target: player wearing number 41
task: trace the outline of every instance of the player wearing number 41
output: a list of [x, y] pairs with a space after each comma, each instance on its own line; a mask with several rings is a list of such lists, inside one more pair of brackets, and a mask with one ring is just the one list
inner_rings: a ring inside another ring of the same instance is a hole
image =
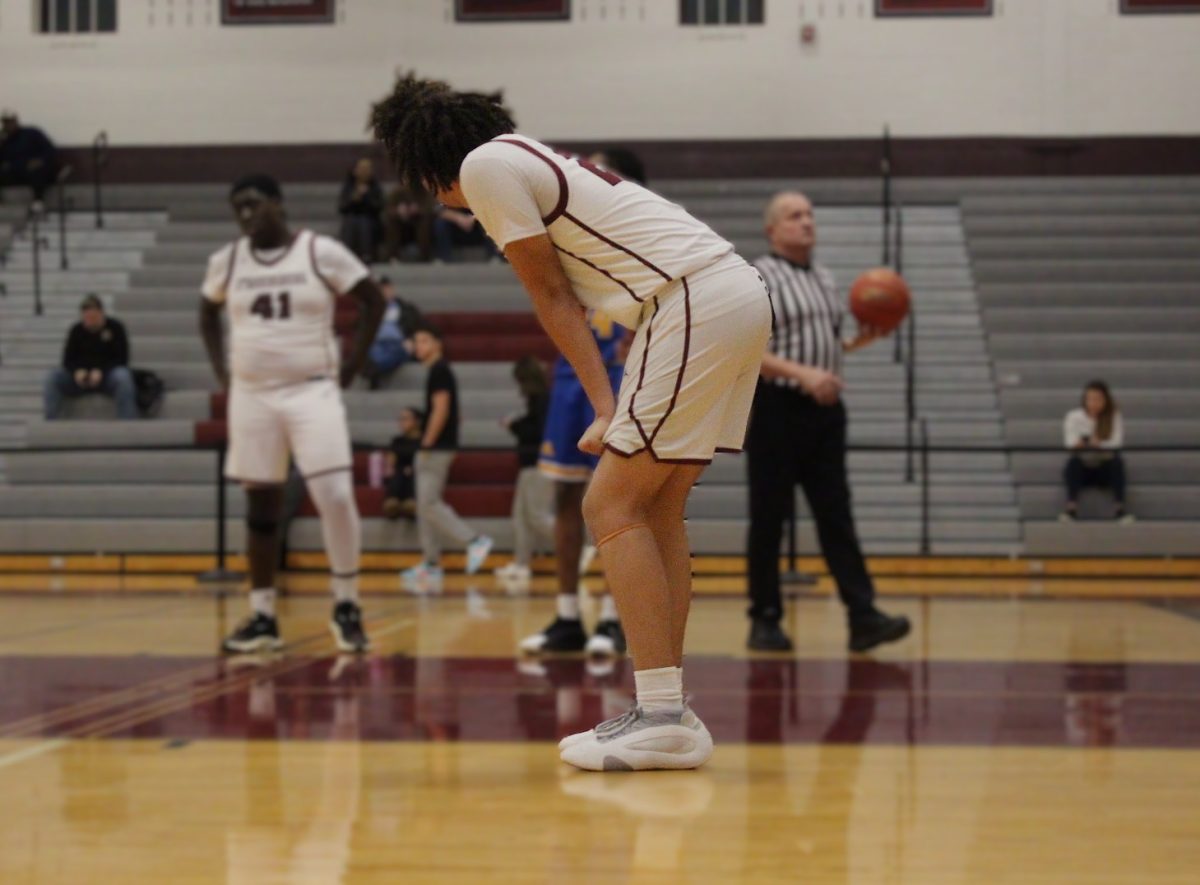
[[[290, 455], [294, 459], [320, 515], [335, 602], [330, 624], [339, 651], [362, 652], [369, 648], [358, 602], [358, 575], [361, 544], [360, 520], [354, 495], [350, 438], [340, 388], [348, 385], [362, 367], [384, 311], [384, 298], [363, 264], [339, 242], [307, 230], [291, 231], [287, 225], [279, 183], [266, 175], [250, 175], [239, 180], [231, 190], [230, 203], [242, 236], [211, 256], [202, 289], [200, 324], [210, 361], [223, 389], [228, 389], [228, 455], [225, 475], [242, 483], [247, 495], [247, 549], [251, 574], [251, 615], [221, 645], [227, 654], [274, 650], [282, 646], [275, 610], [279, 526]], [[359, 321], [350, 355], [341, 361], [333, 326], [336, 298], [347, 292], [359, 301]], [[220, 320], [222, 309], [229, 312], [231, 358], [227, 369]]]
[[[561, 759], [584, 769], [694, 768], [710, 758], [713, 740], [699, 718], [684, 703], [682, 672], [684, 637], [692, 593], [690, 554], [683, 516], [690, 490], [717, 450], [740, 450], [771, 323], [770, 303], [762, 277], [727, 242], [680, 207], [634, 183], [519, 134], [499, 95], [454, 92], [447, 84], [405, 75], [372, 111], [373, 132], [384, 144], [402, 182], [427, 187], [444, 205], [472, 211], [503, 253], [530, 296], [538, 319], [575, 371], [597, 417], [579, 439], [580, 450], [601, 457], [582, 505], [619, 611], [634, 664], [637, 704], [626, 714], [563, 741]], [[619, 391], [616, 395], [586, 316], [586, 306], [636, 331]]]

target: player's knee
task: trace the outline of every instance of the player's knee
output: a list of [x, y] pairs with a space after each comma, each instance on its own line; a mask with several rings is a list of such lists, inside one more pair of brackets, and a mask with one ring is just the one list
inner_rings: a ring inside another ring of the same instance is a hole
[[582, 510], [585, 523], [595, 537], [602, 537], [629, 524], [645, 521], [645, 514], [629, 502], [616, 495], [608, 494], [601, 487], [592, 486], [583, 497]]

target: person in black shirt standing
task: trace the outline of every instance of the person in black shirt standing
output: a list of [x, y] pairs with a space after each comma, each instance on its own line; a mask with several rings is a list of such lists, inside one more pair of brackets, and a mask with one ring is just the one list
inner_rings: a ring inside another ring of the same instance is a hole
[[784, 192], [775, 195], [765, 213], [765, 227], [772, 251], [753, 262], [769, 286], [774, 313], [774, 333], [763, 364], [747, 438], [750, 509], [748, 556], [751, 628], [748, 647], [764, 651], [790, 651], [793, 644], [781, 628], [782, 604], [778, 566], [782, 528], [792, 506], [795, 484], [802, 486], [816, 525], [820, 546], [848, 615], [851, 651], [862, 652], [905, 636], [911, 628], [907, 618], [887, 616], [874, 605], [875, 592], [856, 534], [846, 469], [847, 416], [841, 399], [843, 354], [865, 346], [879, 336], [873, 329], [862, 329], [854, 341], [842, 341], [844, 310], [829, 270], [812, 262], [816, 236], [812, 204], [802, 193]]
[[415, 462], [415, 475], [417, 502], [417, 525], [423, 556], [421, 563], [400, 573], [406, 588], [416, 592], [439, 592], [442, 579], [440, 535], [445, 535], [465, 546], [467, 555], [467, 574], [475, 574], [487, 558], [493, 545], [491, 537], [475, 533], [443, 499], [449, 471], [459, 445], [459, 408], [456, 378], [444, 356], [442, 334], [431, 324], [425, 323], [417, 327], [414, 337], [414, 354], [427, 368], [424, 416], [424, 429]]
[[62, 365], [47, 374], [43, 390], [45, 419], [50, 420], [58, 419], [63, 399], [77, 397], [90, 392], [101, 392], [115, 399], [118, 417], [122, 419], [135, 419], [139, 417], [134, 379], [128, 367], [129, 347], [125, 328], [118, 320], [106, 316], [101, 300], [94, 294], [88, 294], [81, 303], [81, 320], [71, 328], [63, 353]]

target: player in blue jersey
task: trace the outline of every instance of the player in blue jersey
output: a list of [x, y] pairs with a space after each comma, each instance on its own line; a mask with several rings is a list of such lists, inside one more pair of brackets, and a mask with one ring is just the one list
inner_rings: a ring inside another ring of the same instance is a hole
[[[583, 555], [586, 540], [582, 508], [584, 492], [600, 457], [581, 452], [577, 443], [596, 417], [576, 373], [561, 354], [555, 362], [553, 384], [538, 469], [555, 482], [555, 548], [559, 589], [556, 601], [556, 617], [545, 629], [522, 640], [519, 647], [525, 653], [585, 652], [606, 657], [626, 653], [626, 640], [612, 595], [606, 590], [601, 598], [599, 618], [591, 638], [583, 629], [577, 587], [591, 557]], [[630, 332], [594, 310], [588, 318], [615, 393], [619, 389]], [[614, 146], [591, 156], [590, 161], [639, 184], [646, 184], [642, 163], [632, 152]]]

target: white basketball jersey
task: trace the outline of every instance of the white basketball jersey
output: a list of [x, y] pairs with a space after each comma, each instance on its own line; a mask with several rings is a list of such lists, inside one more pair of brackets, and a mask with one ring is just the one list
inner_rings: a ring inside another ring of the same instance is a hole
[[460, 185], [472, 211], [501, 250], [513, 241], [544, 233], [550, 236], [578, 298], [588, 307], [595, 308], [630, 328], [638, 326], [643, 305], [667, 284], [711, 264], [733, 251], [733, 246], [677, 204], [582, 159], [558, 154], [540, 142], [518, 135], [502, 135], [470, 152], [460, 168]]
[[202, 294], [211, 301], [225, 304], [229, 314], [231, 375], [236, 382], [253, 388], [278, 387], [320, 377], [337, 377], [339, 365], [339, 349], [334, 330], [335, 299], [369, 275], [365, 266], [342, 243], [301, 229], [288, 247], [268, 253], [257, 252], [245, 236], [221, 249], [210, 258]]

